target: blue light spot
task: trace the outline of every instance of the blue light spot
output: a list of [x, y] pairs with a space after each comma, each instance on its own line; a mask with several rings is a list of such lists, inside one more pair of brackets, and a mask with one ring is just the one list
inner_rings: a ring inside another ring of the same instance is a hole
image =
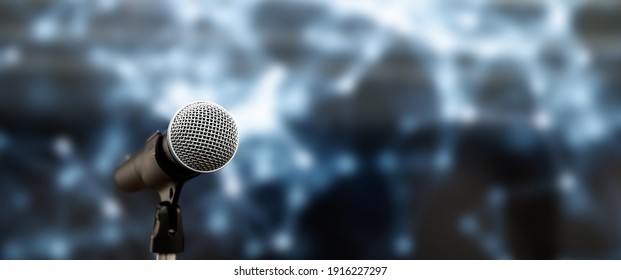
[[393, 171], [397, 168], [398, 164], [396, 156], [392, 152], [386, 151], [382, 153], [381, 153], [379, 158], [378, 160], [380, 168], [385, 171]]
[[217, 209], [213, 211], [212, 211], [208, 219], [208, 228], [212, 233], [217, 234], [223, 234], [227, 232], [229, 225], [229, 218], [226, 212], [222, 210], [218, 209]]
[[490, 254], [494, 258], [499, 258], [502, 256], [507, 256], [504, 252], [503, 245], [501, 240], [499, 236], [489, 234], [491, 235], [487, 235], [483, 236], [482, 240], [482, 245], [484, 250]]
[[493, 187], [488, 191], [487, 198], [489, 205], [493, 207], [500, 207], [504, 204], [506, 195], [503, 189], [499, 186], [494, 186], [496, 187]]
[[471, 214], [463, 215], [459, 222], [459, 226], [462, 232], [467, 235], [471, 236], [477, 234], [479, 230], [479, 225], [477, 220], [475, 216]]
[[563, 192], [569, 192], [573, 190], [576, 186], [577, 184], [576, 179], [573, 173], [571, 172], [565, 172], [560, 175], [558, 179], [558, 183], [560, 188]]
[[407, 236], [403, 235], [396, 238], [395, 237], [394, 247], [397, 254], [402, 255], [406, 255], [412, 252], [414, 248], [413, 249], [414, 245], [412, 239]]
[[71, 155], [73, 151], [73, 145], [71, 140], [68, 136], [64, 135], [59, 135], [53, 142], [53, 149], [56, 154], [61, 158], [65, 158]]
[[275, 234], [273, 238], [273, 245], [276, 250], [281, 251], [287, 251], [291, 248], [293, 240], [290, 234], [286, 232], [280, 232], [276, 234]]
[[102, 236], [104, 241], [107, 243], [117, 243], [120, 238], [120, 231], [118, 227], [118, 226], [111, 224], [105, 226], [102, 232]]
[[453, 161], [453, 155], [448, 150], [444, 149], [442, 149], [434, 155], [433, 161], [435, 169], [438, 171], [445, 171], [449, 169], [452, 165]]
[[298, 209], [302, 207], [306, 203], [308, 194], [306, 193], [302, 187], [296, 186], [294, 186], [289, 189], [288, 194], [288, 200], [290, 207], [294, 209]]
[[8, 241], [4, 244], [3, 249], [3, 259], [22, 259], [24, 251], [22, 247], [17, 243], [13, 241]]
[[57, 177], [57, 182], [60, 189], [67, 190], [73, 188], [79, 181], [81, 179], [83, 170], [80, 166], [76, 164], [72, 164], [64, 168]]
[[344, 154], [339, 155], [335, 160], [336, 169], [342, 174], [348, 174], [352, 173], [356, 170], [357, 166], [357, 164], [356, 160], [351, 154], [347, 153], [342, 153]]
[[252, 258], [258, 257], [261, 252], [262, 252], [263, 248], [259, 242], [255, 240], [251, 240], [247, 242], [245, 248], [245, 253], [247, 257]]
[[399, 123], [399, 127], [402, 133], [410, 133], [414, 131], [418, 126], [418, 122], [416, 118], [413, 116], [405, 116], [400, 119]]
[[32, 32], [33, 37], [39, 41], [48, 41], [55, 37], [58, 31], [55, 23], [51, 19], [47, 18], [44, 18], [39, 20], [34, 24]]
[[68, 257], [69, 253], [69, 245], [65, 239], [58, 237], [57, 238], [53, 238], [49, 240], [48, 239], [47, 245], [48, 245], [47, 249], [50, 256], [55, 259], [65, 259]]

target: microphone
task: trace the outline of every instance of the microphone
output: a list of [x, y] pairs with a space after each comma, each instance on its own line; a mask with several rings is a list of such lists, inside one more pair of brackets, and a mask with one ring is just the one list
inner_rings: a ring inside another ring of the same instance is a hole
[[143, 149], [131, 158], [127, 158], [115, 171], [115, 181], [119, 188], [124, 191], [133, 192], [148, 187], [158, 191], [169, 184], [184, 182], [202, 173], [208, 173], [216, 171], [224, 167], [233, 157], [237, 149], [238, 141], [238, 134], [237, 127], [233, 119], [225, 109], [218, 105], [210, 102], [194, 102], [183, 107], [174, 115], [169, 124], [167, 133], [163, 135], [159, 131], [149, 137]]
[[236, 152], [238, 144], [238, 132], [237, 127], [233, 119], [225, 109], [214, 103], [201, 101], [188, 104], [177, 111], [170, 122], [167, 131], [163, 134], [158, 131], [148, 138], [143, 149], [132, 157], [128, 157], [115, 171], [114, 178], [117, 185], [122, 191], [132, 192], [147, 188], [157, 191], [161, 200], [156, 209], [154, 230], [151, 235], [151, 252], [156, 253], [158, 260], [175, 260], [176, 254], [184, 251], [184, 238], [181, 214], [181, 210], [178, 204], [179, 195], [182, 187], [185, 182], [203, 173], [211, 173], [224, 167], [233, 157]]

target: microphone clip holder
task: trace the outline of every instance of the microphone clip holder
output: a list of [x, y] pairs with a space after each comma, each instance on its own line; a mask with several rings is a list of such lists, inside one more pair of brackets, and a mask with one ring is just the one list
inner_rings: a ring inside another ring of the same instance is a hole
[[181, 209], [177, 203], [182, 183], [174, 183], [159, 191], [161, 200], [156, 209], [154, 228], [151, 234], [150, 248], [151, 252], [157, 254], [157, 259], [174, 259], [177, 254], [184, 251], [184, 234], [182, 220], [182, 214]]
[[161, 254], [177, 254], [184, 251], [184, 234], [182, 222], [181, 210], [178, 205], [172, 205], [168, 202], [163, 202], [157, 205], [154, 229], [151, 235], [151, 240], [150, 247], [152, 253]]

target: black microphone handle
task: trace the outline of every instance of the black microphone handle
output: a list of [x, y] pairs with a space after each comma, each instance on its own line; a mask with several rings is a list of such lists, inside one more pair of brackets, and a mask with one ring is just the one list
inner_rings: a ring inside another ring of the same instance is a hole
[[181, 183], [200, 174], [184, 167], [175, 160], [171, 154], [167, 139], [158, 131], [147, 140], [144, 148], [135, 155], [124, 162], [117, 168], [114, 175], [115, 181], [119, 188], [124, 191], [131, 192], [140, 190], [148, 186], [156, 190], [162, 187], [167, 186], [171, 183]]

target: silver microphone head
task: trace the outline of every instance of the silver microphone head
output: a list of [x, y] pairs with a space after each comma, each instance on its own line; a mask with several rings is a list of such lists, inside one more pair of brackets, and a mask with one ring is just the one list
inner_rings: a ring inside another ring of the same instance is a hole
[[233, 157], [237, 149], [238, 143], [238, 132], [237, 127], [233, 119], [227, 111], [219, 105], [209, 102], [195, 102], [182, 107], [174, 116], [171, 121], [168, 128], [168, 143], [172, 154], [179, 163], [191, 170], [202, 173], [207, 173], [217, 171], [226, 165]]

